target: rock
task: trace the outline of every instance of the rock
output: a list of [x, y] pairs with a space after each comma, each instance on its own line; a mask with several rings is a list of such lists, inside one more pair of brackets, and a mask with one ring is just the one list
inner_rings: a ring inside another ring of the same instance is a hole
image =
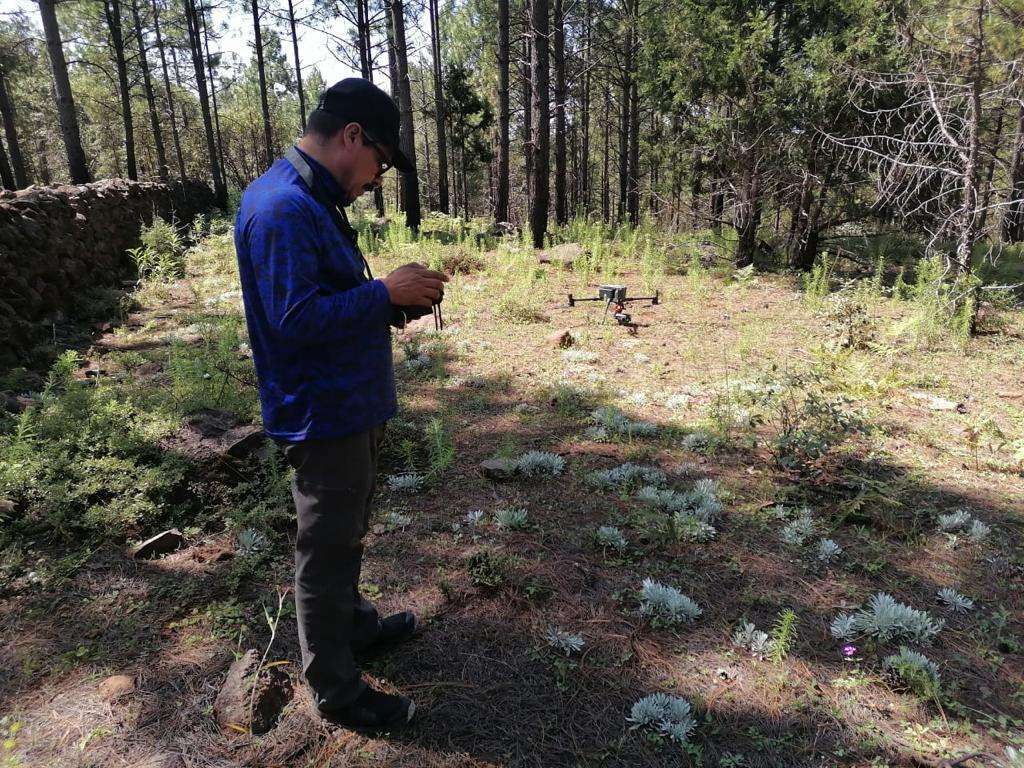
[[135, 691], [135, 678], [132, 676], [122, 674], [109, 677], [101, 682], [98, 689], [101, 696], [107, 701], [112, 701], [132, 693]]
[[243, 458], [257, 451], [264, 444], [265, 436], [261, 428], [251, 424], [239, 424], [237, 419], [229, 414], [211, 410], [202, 410], [194, 416], [174, 435], [161, 441], [161, 447], [165, 450], [177, 452], [197, 462], [208, 462], [227, 457]]
[[293, 693], [291, 682], [280, 666], [264, 668], [255, 680], [260, 658], [255, 649], [250, 649], [232, 664], [214, 704], [214, 712], [218, 725], [224, 730], [245, 733], [263, 734], [270, 730], [276, 723], [285, 705], [291, 700]]
[[554, 348], [566, 348], [570, 347], [575, 343], [575, 339], [568, 329], [563, 329], [550, 334], [547, 338], [548, 345]]
[[551, 264], [571, 269], [575, 261], [582, 257], [584, 253], [583, 247], [577, 243], [564, 243], [553, 247], [543, 252], [539, 256], [539, 262], [542, 264]]
[[957, 411], [961, 413], [966, 412], [966, 407], [963, 403], [959, 403], [932, 395], [924, 392], [909, 392], [911, 397], [924, 403], [930, 410], [946, 410]]
[[515, 474], [515, 463], [506, 459], [488, 459], [480, 463], [480, 468], [484, 476], [491, 480], [500, 482], [509, 480], [513, 478]]
[[13, 513], [15, 509], [15, 503], [9, 499], [0, 498], [0, 517], [6, 516]]
[[135, 547], [132, 552], [133, 557], [139, 559], [147, 559], [157, 555], [170, 553], [181, 547], [184, 542], [184, 536], [176, 529], [169, 529], [143, 542]]

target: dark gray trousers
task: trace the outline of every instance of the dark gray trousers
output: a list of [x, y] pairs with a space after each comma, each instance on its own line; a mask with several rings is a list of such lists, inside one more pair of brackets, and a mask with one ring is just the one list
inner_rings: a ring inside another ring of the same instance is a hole
[[383, 425], [366, 432], [338, 439], [302, 441], [283, 445], [286, 458], [295, 471], [292, 490], [298, 521], [295, 551], [295, 599], [303, 672], [319, 709], [328, 711], [350, 704], [365, 687], [352, 653], [372, 643], [381, 629], [377, 609], [358, 592], [363, 550], [362, 540], [368, 529]]

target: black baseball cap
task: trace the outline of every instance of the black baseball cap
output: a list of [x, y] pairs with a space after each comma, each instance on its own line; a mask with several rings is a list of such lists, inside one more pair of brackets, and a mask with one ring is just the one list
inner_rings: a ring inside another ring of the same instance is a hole
[[315, 109], [324, 111], [347, 121], [360, 124], [371, 140], [378, 141], [391, 151], [393, 166], [403, 173], [415, 172], [415, 168], [400, 148], [399, 130], [400, 126], [400, 117], [398, 108], [391, 96], [365, 78], [345, 78], [336, 83], [322, 93]]

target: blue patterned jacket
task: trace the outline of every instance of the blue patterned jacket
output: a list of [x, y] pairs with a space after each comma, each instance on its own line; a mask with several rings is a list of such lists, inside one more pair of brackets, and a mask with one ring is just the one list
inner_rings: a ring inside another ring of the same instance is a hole
[[[235, 243], [248, 330], [257, 375], [265, 432], [275, 439], [290, 441], [335, 438], [370, 430], [393, 416], [397, 410], [389, 323], [391, 307], [386, 286], [365, 276], [362, 259], [352, 242], [340, 232], [324, 205], [316, 199], [290, 162], [280, 158], [244, 191], [236, 220]], [[305, 154], [322, 195], [332, 200], [341, 199], [341, 190], [329, 171]]]

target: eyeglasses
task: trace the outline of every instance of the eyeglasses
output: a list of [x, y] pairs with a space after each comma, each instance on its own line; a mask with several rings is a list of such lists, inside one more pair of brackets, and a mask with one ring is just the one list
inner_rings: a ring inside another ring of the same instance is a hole
[[386, 155], [383, 151], [379, 142], [374, 139], [364, 128], [363, 131], [363, 140], [364, 144], [371, 146], [374, 150], [376, 156], [378, 167], [377, 177], [381, 176], [393, 167], [393, 164], [388, 160]]

